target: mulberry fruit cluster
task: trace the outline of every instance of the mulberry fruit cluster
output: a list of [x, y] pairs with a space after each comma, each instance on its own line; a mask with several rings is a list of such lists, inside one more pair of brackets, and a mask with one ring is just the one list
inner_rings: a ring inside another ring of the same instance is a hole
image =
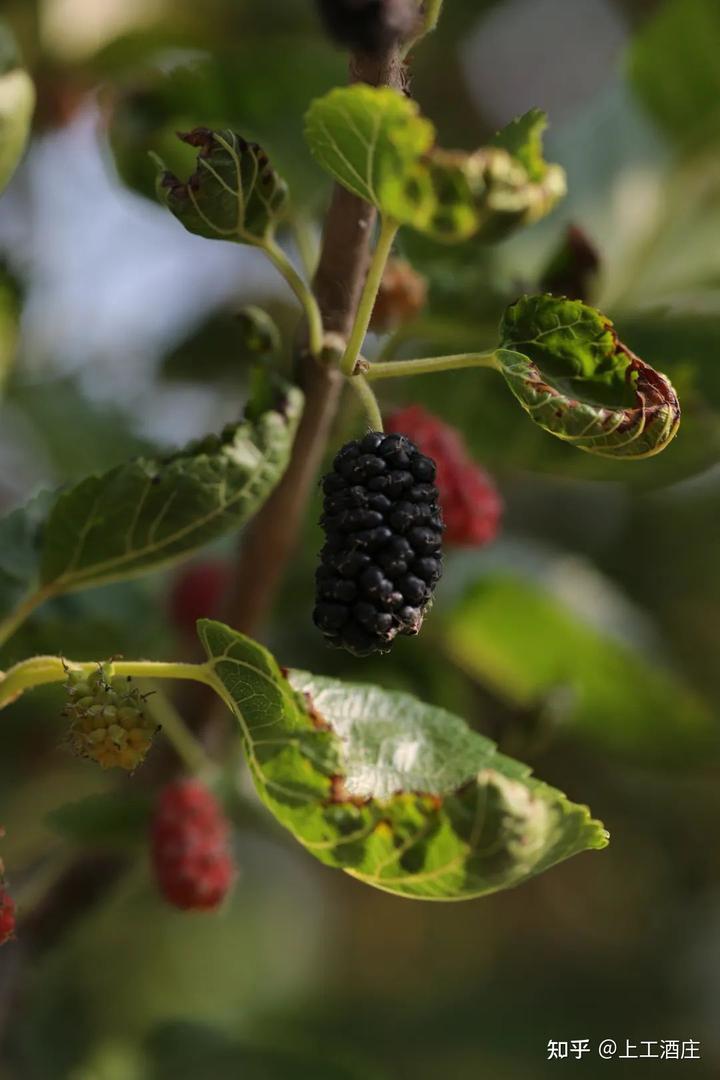
[[218, 907], [229, 891], [234, 878], [234, 864], [229, 845], [229, 827], [221, 808], [211, 792], [199, 780], [187, 779], [169, 785], [160, 793], [151, 825], [151, 857], [154, 874], [162, 895], [172, 905], [183, 910], [209, 911]]
[[131, 771], [141, 764], [151, 744], [157, 726], [145, 713], [143, 697], [136, 688], [131, 687], [129, 680], [110, 677], [107, 666], [98, 665], [98, 670], [89, 675], [78, 672], [69, 672], [66, 687], [68, 698], [63, 714], [70, 719], [70, 743], [75, 755], [93, 759], [104, 768], [118, 767]]
[[[2, 860], [0, 858], [0, 947], [14, 937], [15, 926], [16, 922], [15, 909], [15, 902], [9, 894], [4, 883], [4, 868]], [[0, 826], [0, 837], [4, 836], [4, 829]]]
[[445, 541], [448, 545], [481, 547], [492, 541], [498, 533], [503, 511], [502, 501], [490, 475], [472, 460], [459, 433], [421, 406], [414, 405], [395, 412], [388, 418], [386, 426], [391, 431], [404, 433], [413, 439], [420, 449], [435, 460], [437, 468], [436, 480], [445, 528]]
[[317, 596], [313, 619], [329, 643], [361, 656], [388, 650], [396, 635], [417, 635], [442, 570], [441, 549], [443, 524], [434, 480], [436, 464], [403, 435], [371, 432], [361, 439], [347, 443], [336, 455], [332, 471], [323, 479], [324, 507], [321, 522], [327, 536], [316, 575]]

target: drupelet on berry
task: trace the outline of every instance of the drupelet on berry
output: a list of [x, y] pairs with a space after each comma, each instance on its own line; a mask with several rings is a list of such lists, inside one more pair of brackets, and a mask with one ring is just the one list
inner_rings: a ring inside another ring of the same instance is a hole
[[151, 824], [151, 858], [155, 878], [162, 894], [168, 902], [179, 909], [209, 911], [217, 908], [229, 892], [235, 875], [234, 863], [229, 844], [229, 826], [222, 809], [213, 795], [198, 779], [184, 779], [166, 786], [159, 796]]
[[316, 602], [313, 619], [329, 643], [361, 656], [388, 650], [396, 636], [418, 634], [442, 570], [441, 548], [443, 525], [435, 484], [435, 463], [403, 435], [372, 432], [348, 443], [336, 454], [332, 471], [323, 480], [324, 500], [322, 520], [326, 538], [316, 576]]
[[68, 697], [63, 713], [70, 721], [69, 739], [71, 748], [76, 755], [94, 760], [104, 768], [119, 767], [131, 772], [143, 762], [158, 726], [146, 713], [143, 695], [126, 679], [111, 676], [111, 665], [99, 665], [95, 671], [87, 675], [77, 671], [68, 671], [66, 690]]
[[420, 405], [413, 405], [394, 412], [387, 418], [387, 430], [405, 434], [414, 440], [420, 450], [435, 459], [437, 469], [436, 480], [445, 526], [444, 540], [447, 546], [481, 547], [494, 540], [499, 530], [503, 509], [502, 500], [490, 475], [470, 457], [460, 433]]

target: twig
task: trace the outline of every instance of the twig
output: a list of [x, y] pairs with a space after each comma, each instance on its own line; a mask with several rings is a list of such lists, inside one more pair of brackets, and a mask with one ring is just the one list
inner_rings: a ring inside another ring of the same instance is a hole
[[[322, 367], [308, 356], [300, 356], [300, 381], [306, 396], [305, 407], [296, 438], [290, 463], [280, 483], [245, 532], [241, 544], [234, 585], [225, 612], [228, 623], [245, 633], [256, 633], [267, 617], [279, 584], [295, 548], [311, 490], [319, 468], [338, 405], [342, 379], [339, 371]], [[322, 247], [314, 288], [322, 316], [324, 329], [347, 338], [350, 333], [367, 273], [369, 240], [375, 219], [375, 209], [340, 186], [335, 186], [325, 224]], [[374, 57], [355, 55], [350, 62], [350, 80], [405, 89], [404, 69], [398, 50], [393, 50], [384, 56]]]

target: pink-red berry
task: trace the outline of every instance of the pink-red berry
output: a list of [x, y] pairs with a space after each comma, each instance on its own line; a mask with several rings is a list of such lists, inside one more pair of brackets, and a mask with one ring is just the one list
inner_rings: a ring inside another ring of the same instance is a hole
[[234, 878], [234, 864], [229, 844], [229, 825], [219, 804], [210, 791], [198, 780], [186, 779], [167, 785], [159, 795], [151, 826], [151, 858], [155, 877], [162, 895], [172, 905], [183, 910], [209, 911], [217, 908], [228, 894]]
[[386, 422], [386, 430], [404, 434], [411, 438], [423, 453], [435, 460], [437, 468], [435, 480], [445, 525], [444, 541], [446, 545], [481, 547], [491, 542], [497, 536], [504, 506], [490, 475], [471, 459], [460, 433], [418, 404], [393, 412]]
[[231, 568], [227, 563], [217, 560], [207, 560], [182, 568], [172, 586], [169, 598], [169, 610], [172, 621], [179, 630], [194, 636], [197, 619], [218, 616], [223, 596], [229, 587], [231, 579]]

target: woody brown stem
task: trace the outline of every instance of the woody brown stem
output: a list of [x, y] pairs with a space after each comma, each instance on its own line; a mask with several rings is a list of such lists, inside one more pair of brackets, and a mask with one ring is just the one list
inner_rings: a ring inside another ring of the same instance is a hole
[[[322, 366], [305, 354], [299, 359], [300, 383], [307, 398], [287, 471], [273, 493], [243, 535], [234, 584], [225, 613], [228, 623], [242, 632], [256, 633], [268, 616], [275, 595], [297, 543], [300, 528], [338, 406], [343, 378], [337, 369]], [[322, 249], [313, 288], [320, 308], [325, 332], [334, 332], [346, 338], [351, 331], [368, 268], [370, 236], [375, 222], [375, 208], [336, 184], [325, 222]], [[405, 89], [404, 67], [397, 49], [377, 58], [358, 54], [350, 60], [350, 80]]]

